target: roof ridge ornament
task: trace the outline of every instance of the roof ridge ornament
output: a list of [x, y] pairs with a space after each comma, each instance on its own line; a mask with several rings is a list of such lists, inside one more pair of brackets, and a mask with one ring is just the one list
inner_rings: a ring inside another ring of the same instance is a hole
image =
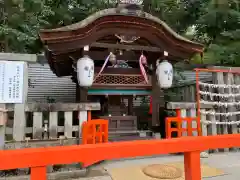
[[143, 4], [143, 0], [119, 0], [119, 3], [124, 4], [129, 4], [142, 5]]
[[142, 10], [143, 4], [143, 0], [118, 0], [117, 7], [118, 11], [121, 11], [123, 9], [130, 11], [136, 12], [134, 13], [134, 15], [137, 11]]
[[139, 39], [141, 37], [136, 36], [126, 35], [122, 34], [122, 35], [115, 34], [115, 35], [120, 41], [120, 43], [132, 43]]
[[[118, 3], [116, 11], [118, 13], [134, 16], [144, 16], [142, 9], [143, 0], [118, 0]], [[120, 43], [132, 43], [139, 39], [141, 37], [128, 35], [122, 34], [115, 34], [115, 35], [120, 41]]]

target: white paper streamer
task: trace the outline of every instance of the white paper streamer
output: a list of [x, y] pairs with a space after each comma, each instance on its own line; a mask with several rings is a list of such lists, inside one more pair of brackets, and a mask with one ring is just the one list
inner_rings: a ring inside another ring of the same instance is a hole
[[238, 112], [232, 112], [220, 113], [213, 111], [204, 111], [200, 110], [201, 113], [205, 115], [209, 115], [220, 116], [230, 117], [231, 116], [240, 115], [240, 111]]
[[222, 107], [225, 107], [226, 108], [230, 106], [240, 106], [240, 102], [225, 102], [213, 101], [209, 101], [201, 100], [200, 102], [201, 104], [210, 105]]
[[[199, 93], [202, 95], [204, 95], [210, 97], [210, 100], [205, 100], [201, 99], [200, 102], [200, 104], [210, 105], [220, 107], [226, 108], [233, 107], [240, 107], [240, 102], [224, 102], [224, 100], [228, 99], [231, 98], [236, 98], [240, 97], [240, 93], [234, 93], [236, 94], [231, 93], [225, 94], [227, 93], [220, 94], [222, 93], [214, 93], [206, 91], [201, 91], [200, 89]], [[200, 121], [204, 124], [208, 124], [225, 125], [236, 125], [240, 124], [240, 121], [230, 121], [229, 117], [240, 115], [240, 111], [232, 112], [228, 112], [229, 111], [227, 108], [227, 112], [221, 112], [217, 112], [213, 110], [208, 111], [204, 110], [200, 110], [200, 113], [204, 115], [209, 115], [216, 116], [225, 117], [224, 120], [226, 121], [216, 121], [202, 120]], [[240, 85], [232, 84], [233, 85], [221, 84], [211, 84], [207, 83], [199, 82], [199, 85], [205, 87], [216, 88], [231, 89], [240, 90]], [[220, 100], [218, 101], [213, 101], [214, 97], [216, 97], [220, 98]], [[221, 101], [221, 97], [223, 100], [223, 101]]]
[[240, 85], [233, 84], [229, 85], [225, 84], [213, 84], [207, 83], [199, 82], [199, 85], [206, 87], [219, 88], [233, 88], [237, 89], [240, 88]]
[[240, 121], [236, 121], [226, 122], [222, 122], [218, 121], [214, 122], [205, 120], [204, 121], [200, 121], [204, 124], [211, 124], [224, 125], [236, 125], [240, 124]]
[[211, 97], [211, 98], [216, 97], [227, 98], [240, 97], [240, 93], [236, 94], [230, 94], [232, 93], [228, 94], [223, 94], [213, 93], [205, 91], [200, 91], [198, 92], [202, 95], [207, 95]]

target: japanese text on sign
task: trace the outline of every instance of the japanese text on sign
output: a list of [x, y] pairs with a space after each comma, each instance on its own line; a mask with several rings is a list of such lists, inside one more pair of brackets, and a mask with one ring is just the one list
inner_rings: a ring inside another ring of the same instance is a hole
[[23, 103], [23, 91], [24, 75], [24, 68], [25, 62], [18, 62], [4, 61], [0, 61], [0, 103]]

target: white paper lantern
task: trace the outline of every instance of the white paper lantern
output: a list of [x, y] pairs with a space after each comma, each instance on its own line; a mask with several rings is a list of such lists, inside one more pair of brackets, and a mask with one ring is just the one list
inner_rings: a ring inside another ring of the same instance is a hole
[[158, 60], [157, 64], [156, 75], [157, 75], [158, 83], [160, 87], [166, 89], [166, 88], [170, 88], [172, 86], [173, 78], [173, 67], [167, 60], [163, 60], [160, 64]]
[[88, 87], [92, 86], [94, 79], [94, 61], [87, 56], [85, 56], [81, 58], [77, 61], [77, 74], [79, 86], [84, 87]]

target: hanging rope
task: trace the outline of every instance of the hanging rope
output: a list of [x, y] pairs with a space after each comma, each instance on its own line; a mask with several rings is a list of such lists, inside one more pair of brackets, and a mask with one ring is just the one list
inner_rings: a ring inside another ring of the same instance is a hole
[[113, 53], [111, 52], [110, 53], [105, 60], [105, 61], [101, 69], [97, 75], [95, 76], [94, 81], [95, 83], [96, 80], [101, 74], [105, 68], [112, 54], [113, 56]]
[[145, 68], [143, 65], [144, 64], [148, 63], [147, 62], [147, 61], [146, 57], [142, 54], [139, 59], [139, 64], [141, 72], [141, 73], [143, 76], [146, 83], [148, 84], [148, 79]]
[[[139, 59], [139, 64], [141, 72], [141, 73], [143, 76], [146, 83], [148, 84], [149, 80], [148, 82], [148, 79], [145, 68], [143, 64], [147, 64], [147, 60], [145, 56], [142, 54]], [[105, 68], [110, 58], [113, 54], [111, 51], [110, 53], [106, 59], [101, 69], [97, 75], [95, 76], [94, 83], [96, 80], [101, 74]]]

